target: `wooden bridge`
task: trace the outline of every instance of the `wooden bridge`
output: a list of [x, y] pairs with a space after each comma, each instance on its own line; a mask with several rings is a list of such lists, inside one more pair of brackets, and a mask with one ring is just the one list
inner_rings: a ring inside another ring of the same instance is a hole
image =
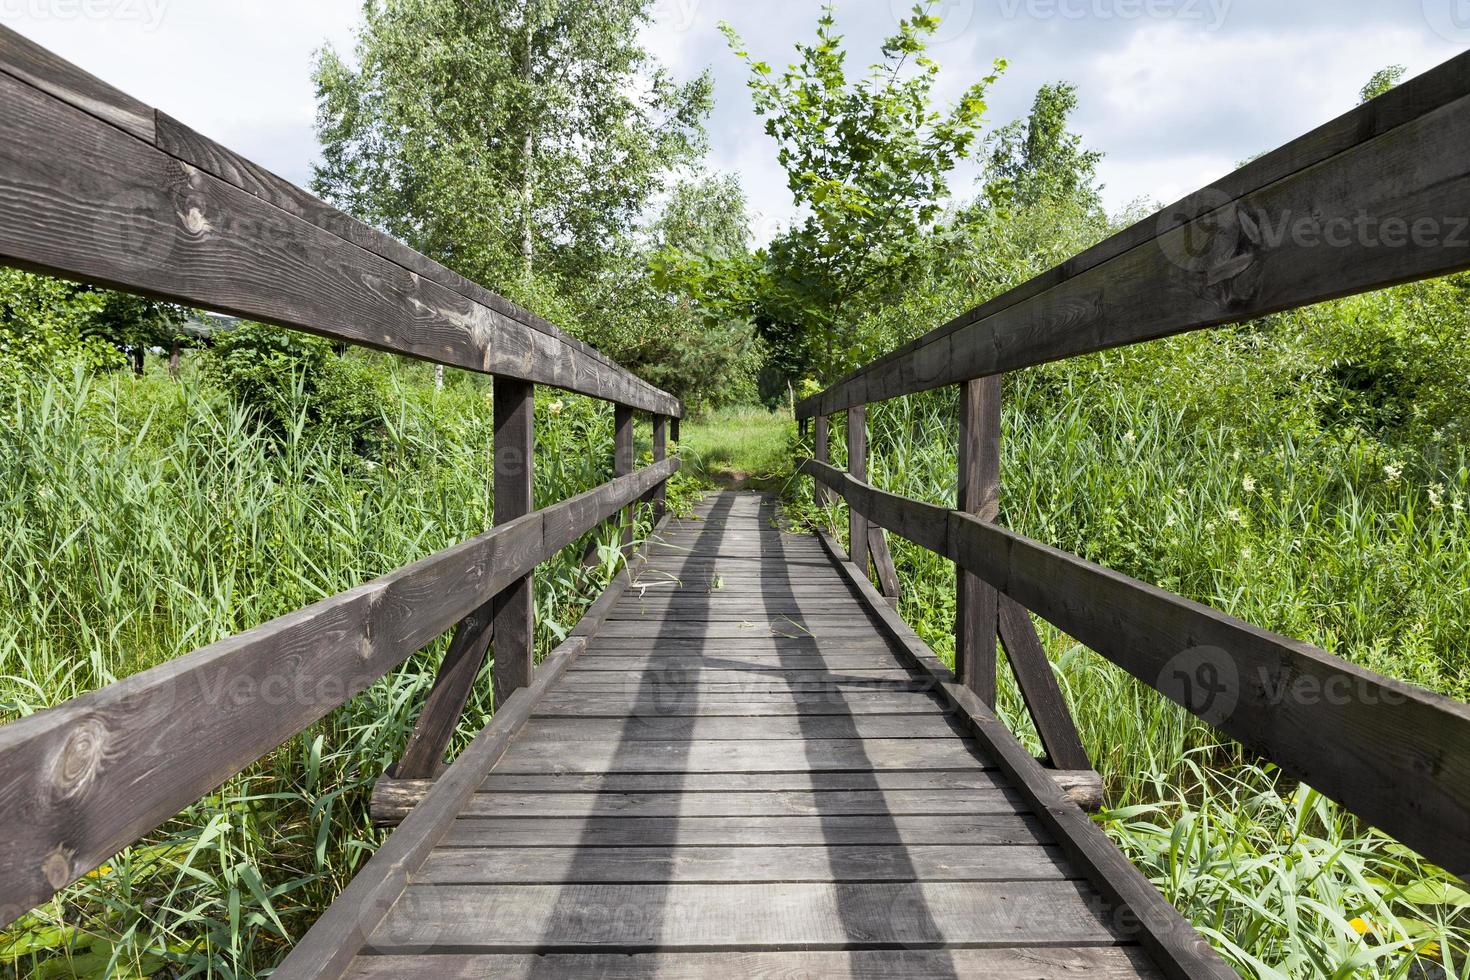
[[[1099, 787], [1032, 624], [1035, 613], [1414, 849], [1462, 876], [1470, 869], [1470, 709], [1015, 534], [998, 524], [1000, 375], [1006, 371], [1470, 267], [1470, 56], [1454, 60], [1237, 171], [1217, 184], [867, 366], [797, 408], [817, 457], [805, 464], [821, 501], [848, 506], [849, 542], [783, 532], [771, 499], [732, 492], [708, 497], [691, 520], [662, 513], [681, 405], [551, 325], [343, 214], [3, 28], [0, 32], [0, 262], [276, 323], [495, 376], [494, 528], [484, 534], [363, 585], [0, 729], [0, 925], [15, 920], [362, 690], [452, 628], [453, 637], [404, 755], [374, 792], [374, 814], [398, 827], [283, 963], [274, 977], [1120, 976], [1231, 977], [1231, 970], [1087, 818]], [[867, 483], [866, 404], [947, 385], [961, 387], [956, 509], [905, 499]], [[590, 492], [536, 511], [531, 504], [534, 386], [540, 383], [614, 402], [613, 479]], [[538, 563], [619, 519], [628, 562], [568, 639], [533, 667], [530, 577]], [[884, 532], [900, 535], [956, 563], [958, 676], [944, 667], [895, 613], [896, 575]], [[1046, 750], [1033, 759], [992, 712], [1000, 645]], [[445, 749], [493, 641], [494, 719], [450, 764]], [[634, 412], [653, 416], [654, 463], [634, 469]], [[630, 510], [651, 506], [659, 525], [635, 554]], [[844, 421], [848, 469], [827, 463], [833, 415]]]

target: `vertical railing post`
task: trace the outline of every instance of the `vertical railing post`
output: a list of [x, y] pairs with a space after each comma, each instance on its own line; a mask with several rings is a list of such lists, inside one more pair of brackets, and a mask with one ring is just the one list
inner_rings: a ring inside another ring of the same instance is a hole
[[[866, 406], [858, 405], [847, 410], [846, 438], [848, 457], [848, 470], [853, 478], [861, 482], [867, 482], [867, 451]], [[869, 574], [868, 548], [868, 522], [855, 508], [849, 507], [849, 556], [865, 577]]]
[[[615, 476], [624, 476], [632, 473], [634, 465], [634, 409], [621, 405], [616, 405], [615, 410], [614, 468]], [[625, 559], [631, 554], [634, 531], [635, 505], [630, 504], [622, 514], [621, 543], [622, 553]]]
[[[959, 423], [959, 450], [958, 509], [992, 522], [998, 517], [999, 465], [1002, 378], [994, 376], [964, 383], [961, 388]], [[996, 698], [998, 595], [994, 589], [969, 572], [957, 566], [956, 673], [961, 683], [975, 692], [988, 705], [994, 707]]]
[[[496, 376], [493, 390], [494, 442], [494, 524], [500, 525], [530, 513], [533, 508], [534, 388], [532, 383]], [[500, 593], [494, 601], [493, 645], [494, 657], [492, 679], [497, 709], [516, 689], [530, 685], [533, 666], [534, 613], [531, 575], [527, 575]]]
[[[815, 417], [814, 430], [814, 460], [823, 463], [830, 463], [829, 438], [829, 418], [823, 414]], [[829, 495], [825, 485], [814, 479], [813, 484], [815, 503], [819, 506], [825, 506], [829, 501]]]
[[[653, 418], [653, 459], [656, 464], [664, 461], [667, 457], [667, 427], [668, 417], [656, 413]], [[655, 522], [661, 519], [666, 513], [667, 481], [661, 481], [655, 489], [653, 499], [653, 513]]]

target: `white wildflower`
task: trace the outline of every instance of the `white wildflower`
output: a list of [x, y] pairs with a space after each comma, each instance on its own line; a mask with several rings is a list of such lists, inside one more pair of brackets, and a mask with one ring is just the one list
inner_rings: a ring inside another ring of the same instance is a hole
[[1254, 493], [1257, 487], [1257, 484], [1255, 480], [1251, 475], [1247, 474], [1242, 481], [1244, 491], [1248, 494]]
[[559, 399], [552, 402], [548, 407], [549, 411], [553, 416], [561, 414], [565, 406], [562, 400]]
[[1384, 473], [1389, 483], [1393, 483], [1397, 482], [1401, 479], [1403, 470], [1403, 464], [1391, 463], [1384, 467]]
[[1227, 520], [1238, 525], [1243, 525], [1245, 521], [1244, 515], [1239, 508], [1230, 508], [1226, 514]]
[[1445, 489], [1443, 485], [1437, 483], [1431, 485], [1428, 489], [1428, 494], [1431, 505], [1434, 510], [1438, 510], [1442, 509], [1444, 502], [1444, 495]]

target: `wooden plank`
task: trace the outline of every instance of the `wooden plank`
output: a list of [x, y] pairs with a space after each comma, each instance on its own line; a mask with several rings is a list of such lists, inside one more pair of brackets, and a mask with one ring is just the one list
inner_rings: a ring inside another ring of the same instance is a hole
[[580, 672], [605, 671], [626, 674], [651, 670], [696, 671], [706, 669], [740, 669], [769, 670], [782, 669], [840, 671], [856, 668], [891, 668], [902, 665], [894, 653], [886, 649], [868, 653], [803, 654], [798, 652], [759, 654], [711, 651], [684, 656], [671, 656], [667, 652], [618, 656], [605, 651], [594, 656], [584, 657], [577, 668]]
[[819, 716], [784, 719], [768, 719], [756, 724], [746, 718], [633, 716], [622, 719], [556, 719], [538, 718], [523, 737], [556, 741], [568, 744], [590, 740], [623, 743], [634, 741], [751, 740], [801, 740], [891, 738], [929, 738], [962, 737], [964, 729], [956, 725], [936, 707], [931, 715], [914, 715], [857, 717]]
[[589, 654], [596, 656], [698, 656], [714, 654], [758, 655], [767, 654], [800, 654], [811, 655], [857, 653], [895, 653], [897, 648], [885, 637], [879, 635], [842, 639], [828, 639], [809, 636], [783, 637], [754, 635], [731, 638], [661, 638], [643, 636], [612, 637], [600, 635]]
[[813, 743], [729, 741], [630, 742], [625, 744], [580, 743], [574, 755], [562, 743], [521, 739], [499, 764], [498, 773], [594, 772], [809, 772], [815, 770], [845, 770], [985, 768], [985, 758], [966, 739], [946, 738], [942, 739], [908, 739], [824, 740]]
[[822, 670], [804, 670], [797, 668], [714, 668], [694, 670], [657, 669], [636, 675], [624, 677], [606, 672], [584, 672], [567, 676], [563, 690], [618, 689], [630, 692], [649, 691], [661, 688], [687, 686], [695, 690], [704, 685], [750, 685], [767, 686], [775, 684], [806, 685], [866, 685], [876, 682], [909, 682], [915, 679], [914, 674], [908, 669], [896, 665], [891, 668], [853, 668], [840, 671]]
[[[618, 476], [632, 471], [634, 466], [634, 417], [632, 409], [618, 405], [615, 409], [614, 456], [614, 471]], [[621, 518], [621, 548], [624, 556], [630, 555], [633, 545], [634, 523], [634, 507], [630, 504], [624, 511]]]
[[[1470, 706], [1359, 667], [1307, 643], [1286, 638], [970, 516], [951, 513], [946, 554], [1024, 606], [1276, 764], [1457, 875], [1470, 874], [1470, 840], [1462, 831], [1470, 822]], [[809, 470], [842, 494], [850, 479], [841, 471], [808, 464]], [[915, 512], [929, 509], [913, 501]]]
[[969, 765], [953, 769], [899, 769], [842, 771], [669, 773], [665, 772], [618, 772], [598, 771], [582, 773], [556, 772], [510, 773], [497, 770], [487, 776], [481, 788], [487, 792], [663, 793], [674, 792], [839, 792], [858, 790], [883, 790], [962, 791], [989, 790], [1008, 785], [994, 772]]
[[938, 881], [1012, 881], [1076, 879], [1076, 875], [1053, 847], [1030, 845], [945, 847], [945, 845], [794, 845], [737, 847], [658, 847], [606, 848], [554, 847], [518, 848], [441, 848], [432, 853], [415, 880], [417, 884], [657, 883], [684, 884], [735, 882]]
[[1081, 771], [1091, 770], [1092, 764], [1082, 744], [1074, 721], [1043, 646], [1027, 611], [1008, 596], [1001, 596], [998, 608], [1000, 637], [1013, 673], [1052, 769]]
[[[144, 134], [129, 132], [88, 113], [105, 111], [94, 103], [84, 112], [51, 93], [8, 75], [0, 77], [0, 127], [9, 137], [0, 148], [0, 262], [229, 313], [467, 369], [544, 383], [585, 394], [677, 414], [678, 401], [564, 342], [340, 237], [153, 146]], [[76, 72], [51, 76], [55, 86], [70, 86], [86, 76]], [[15, 43], [0, 51], [0, 59], [16, 54]], [[25, 72], [5, 60], [6, 71]]]
[[483, 792], [476, 795], [460, 815], [466, 817], [581, 817], [646, 817], [673, 818], [829, 816], [950, 816], [954, 814], [1016, 815], [1028, 812], [1013, 792], [998, 784], [996, 789], [963, 791], [892, 791], [872, 790], [781, 792], [762, 792], [568, 793], [525, 793]]
[[[998, 519], [1002, 380], [1000, 376], [968, 382], [961, 387], [958, 450], [958, 509], [991, 521]], [[956, 565], [956, 583], [955, 664], [960, 681], [976, 693], [988, 705], [994, 707], [996, 700], [996, 644], [998, 624], [998, 595], [994, 589], [961, 566]]]
[[882, 528], [870, 524], [868, 528], [868, 547], [882, 593], [889, 601], [890, 605], [897, 607], [901, 596], [901, 587], [899, 578]]
[[873, 714], [892, 715], [924, 714], [944, 708], [926, 693], [905, 693], [863, 694], [841, 698], [808, 696], [799, 692], [732, 694], [725, 696], [702, 691], [688, 698], [661, 702], [655, 697], [637, 698], [604, 691], [592, 692], [557, 692], [543, 700], [538, 717], [600, 718], [622, 718], [632, 715], [762, 718], [831, 715], [853, 716]]
[[[849, 470], [859, 482], [867, 482], [867, 449], [866, 408], [862, 405], [856, 405], [847, 410], [846, 438]], [[857, 508], [849, 508], [849, 552], [860, 569], [867, 573], [868, 563], [867, 520]]]
[[[830, 389], [796, 404], [797, 418], [836, 412], [850, 406], [998, 372], [1119, 342], [1119, 320], [1128, 318], [1102, 284], [1110, 280], [1159, 293], [1157, 305], [1147, 305], [1149, 315], [1172, 308], [1168, 292], [1202, 293], [1215, 302], [1214, 314], [1234, 323], [1261, 315], [1263, 303], [1244, 301], [1243, 292], [1257, 277], [1256, 269], [1207, 268], [1209, 258], [1233, 244], [1252, 255], [1239, 226], [1226, 221], [1242, 210], [1279, 220], [1283, 214], [1309, 233], [1345, 219], [1350, 223], [1364, 214], [1376, 230], [1389, 218], [1406, 220], [1405, 230], [1425, 214], [1444, 232], [1444, 216], [1467, 214], [1463, 202], [1426, 200], [1419, 192], [1440, 183], [1437, 175], [1409, 175], [1404, 164], [1419, 154], [1441, 152], [1438, 147], [1407, 148], [1441, 125], [1434, 117], [1466, 112], [1460, 101], [1470, 90], [1470, 57], [1462, 55], [1274, 151], [1043, 274], [849, 374]], [[1437, 274], [1427, 256], [1405, 257], [1372, 280], [1370, 255], [1393, 251], [1375, 234], [1378, 246], [1352, 250], [1353, 271], [1331, 276], [1332, 255], [1349, 251], [1338, 247], [1316, 247], [1318, 264], [1295, 266], [1304, 249], [1277, 248], [1268, 262], [1255, 261], [1262, 277], [1324, 288], [1313, 280], [1321, 272], [1335, 295]], [[1053, 319], [1045, 328], [1050, 350], [1014, 343], [1012, 328], [1046, 307], [1074, 314], [1065, 327]], [[1254, 298], [1279, 309], [1327, 298], [1309, 289], [1288, 293], [1268, 287]], [[994, 348], [990, 366], [978, 369], [970, 360], [944, 361], [960, 352], [982, 355], [986, 343]], [[1171, 332], [1190, 328], [1191, 313], [1182, 309], [1166, 320]], [[1169, 269], [1147, 261], [1159, 255], [1176, 257], [1181, 268]], [[1133, 334], [1148, 332], [1148, 324], [1139, 324]], [[1098, 323], [1117, 316], [1108, 329]], [[1369, 196], [1387, 187], [1387, 197]]]
[[455, 952], [626, 949], [637, 950], [832, 949], [953, 944], [984, 946], [1109, 944], [1120, 938], [1093, 893], [1074, 882], [965, 883], [885, 883], [708, 885], [436, 886], [410, 887], [369, 942], [375, 952], [442, 950]]
[[871, 816], [691, 817], [486, 818], [465, 816], [458, 819], [440, 843], [445, 847], [528, 847], [551, 846], [613, 847], [644, 846], [693, 846], [896, 845], [921, 844], [1009, 846], [1047, 844], [1051, 840], [1031, 818], [1011, 813], [1000, 815], [973, 814], [932, 816]]
[[812, 951], [688, 953], [595, 954], [415, 955], [362, 957], [348, 975], [356, 980], [396, 980], [408, 976], [433, 976], [449, 980], [481, 980], [486, 977], [522, 980], [551, 977], [608, 980], [703, 980], [714, 976], [743, 977], [755, 980], [787, 980], [819, 977], [834, 980], [869, 980], [897, 976], [910, 980], [953, 980], [957, 977], [1003, 977], [1009, 980], [1054, 980], [1059, 977], [1084, 977], [1106, 980], [1161, 976], [1136, 948], [1033, 948], [985, 949]]
[[817, 535], [848, 579], [859, 589], [891, 638], [903, 645], [937, 684], [942, 695], [969, 720], [973, 732], [987, 752], [994, 753], [1011, 784], [1031, 802], [1035, 814], [1094, 887], [1098, 888], [1116, 918], [1128, 920], [1130, 937], [1145, 947], [1164, 974], [1173, 980], [1230, 980], [1236, 975], [1206, 940], [1179, 914], [1062, 789], [1055, 774], [1042, 769], [976, 694], [960, 683], [905, 622], [880, 599], [855, 566], [842, 560], [841, 548], [820, 528]]
[[0, 25], [0, 70], [43, 91], [68, 104], [144, 140], [153, 141], [155, 132], [154, 111], [147, 106], [107, 84], [4, 25]]
[[[493, 391], [494, 454], [493, 458], [494, 522], [502, 525], [534, 510], [534, 385], [507, 378], [495, 378]], [[504, 703], [516, 689], [528, 686], [531, 682], [534, 652], [534, 616], [532, 579], [529, 574], [516, 580], [494, 599], [494, 659], [492, 667], [492, 683], [496, 705]]]
[[[155, 145], [171, 155], [324, 230], [529, 327], [588, 357], [578, 369], [595, 371], [598, 363], [617, 373], [627, 373], [605, 355], [552, 324], [341, 211], [163, 113], [157, 111]], [[652, 395], [659, 390], [630, 375], [629, 379]]]
[[483, 783], [532, 712], [539, 698], [556, 685], [563, 671], [580, 655], [608, 608], [633, 579], [640, 556], [618, 573], [607, 591], [595, 601], [567, 639], [545, 658], [529, 687], [518, 689], [446, 772], [434, 782], [423, 799], [406, 817], [275, 970], [274, 980], [333, 980], [344, 974], [369, 932], [378, 927], [389, 909], [398, 901], [408, 881], [448, 830], [455, 816]]
[[798, 639], [806, 637], [827, 638], [870, 638], [874, 627], [867, 622], [847, 617], [826, 617], [804, 616], [799, 619], [777, 615], [737, 621], [685, 622], [675, 619], [655, 623], [643, 620], [620, 620], [609, 622], [600, 635], [608, 637], [640, 637], [664, 639], [742, 639], [752, 637]]
[[548, 538], [543, 521], [566, 510], [581, 511], [589, 500], [605, 510], [637, 497], [662, 474], [650, 466], [629, 477], [505, 525], [360, 586], [31, 716], [0, 726], [0, 824], [13, 829], [10, 846], [0, 853], [0, 905], [11, 919], [47, 898], [368, 686], [565, 544]]
[[[661, 461], [667, 457], [667, 416], [660, 414], [655, 414], [653, 418], [653, 458], [655, 462]], [[661, 484], [654, 492], [653, 504], [654, 508], [654, 521], [661, 520], [667, 511], [666, 490], [666, 484]]]
[[[822, 463], [830, 462], [829, 437], [829, 420], [827, 416], [821, 415], [816, 417], [814, 428], [814, 458]], [[814, 494], [814, 501], [818, 507], [826, 506], [830, 501], [829, 495], [822, 485], [816, 484]]]
[[457, 625], [431, 689], [401, 758], [389, 773], [391, 779], [428, 779], [436, 777], [446, 768], [444, 756], [489, 648], [493, 632], [493, 599], [474, 611]]

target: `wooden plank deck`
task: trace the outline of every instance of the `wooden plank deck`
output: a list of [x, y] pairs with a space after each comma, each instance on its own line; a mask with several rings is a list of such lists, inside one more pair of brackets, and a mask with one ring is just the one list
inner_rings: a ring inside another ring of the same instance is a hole
[[1148, 956], [1118, 926], [1119, 919], [935, 690], [934, 680], [880, 626], [877, 614], [816, 540], [775, 530], [774, 503], [755, 494], [721, 493], [704, 501], [695, 520], [671, 521], [647, 553], [647, 561], [582, 653], [531, 710], [530, 718], [374, 928], [348, 971], [348, 976], [541, 977], [951, 977], [1158, 976]]

